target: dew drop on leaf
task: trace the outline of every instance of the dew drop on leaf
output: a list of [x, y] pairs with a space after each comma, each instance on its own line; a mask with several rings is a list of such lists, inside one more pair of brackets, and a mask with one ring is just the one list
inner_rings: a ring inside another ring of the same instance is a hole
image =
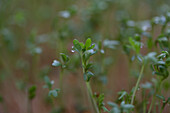
[[72, 50], [70, 51], [73, 53], [76, 51]]

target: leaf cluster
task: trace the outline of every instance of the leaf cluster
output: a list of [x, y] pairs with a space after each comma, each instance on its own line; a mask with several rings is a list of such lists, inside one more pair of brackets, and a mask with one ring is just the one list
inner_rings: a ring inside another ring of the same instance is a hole
[[73, 41], [73, 45], [74, 45], [72, 49], [73, 49], [73, 50], [78, 52], [81, 58], [82, 62], [83, 69], [84, 73], [83, 71], [84, 80], [88, 82], [90, 79], [90, 78], [94, 76], [94, 74], [90, 71], [89, 70], [91, 67], [92, 69], [92, 63], [90, 63], [88, 62], [91, 56], [95, 54], [97, 52], [94, 48], [95, 46], [96, 45], [91, 43], [91, 39], [89, 38], [88, 38], [85, 43], [85, 44], [81, 42], [80, 42], [77, 40], [76, 39]]
[[46, 77], [45, 75], [44, 79], [45, 83], [44, 88], [48, 88], [49, 90], [48, 96], [53, 97], [57, 97], [58, 95], [58, 91], [59, 93], [60, 89], [52, 89], [52, 86], [54, 83], [53, 79], [52, 82], [47, 75]]

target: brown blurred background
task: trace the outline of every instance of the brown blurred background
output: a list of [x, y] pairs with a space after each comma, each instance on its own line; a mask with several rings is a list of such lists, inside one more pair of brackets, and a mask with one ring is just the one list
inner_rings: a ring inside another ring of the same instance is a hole
[[[83, 42], [84, 42], [86, 38], [91, 37], [93, 42], [96, 43], [100, 40], [110, 39], [111, 40], [116, 40], [120, 36], [121, 22], [124, 20], [132, 20], [137, 21], [150, 20], [152, 17], [161, 15], [170, 9], [170, 0], [128, 0], [124, 1], [118, 0], [23, 0], [0, 0], [0, 102], [0, 113], [28, 113], [28, 88], [33, 85], [37, 85], [36, 95], [32, 102], [32, 107], [33, 113], [57, 113], [57, 109], [59, 109], [61, 100], [57, 98], [55, 100], [55, 107], [53, 107], [48, 96], [48, 89], [44, 89], [43, 86], [45, 85], [44, 78], [47, 75], [50, 79], [55, 81], [53, 88], [59, 88], [59, 78], [60, 68], [50, 66], [54, 59], [59, 59], [59, 54], [60, 52], [68, 54], [72, 60], [68, 69], [64, 72], [63, 83], [63, 101], [66, 108], [66, 113], [83, 113], [90, 112], [89, 107], [90, 106], [87, 98], [86, 89], [82, 74], [80, 62], [78, 55], [71, 52], [72, 42], [75, 38]], [[105, 93], [105, 102], [115, 100], [117, 96], [117, 92], [123, 90], [130, 92], [136, 81], [136, 76], [140, 70], [140, 65], [135, 65], [138, 63], [130, 63], [127, 55], [121, 50], [121, 46], [117, 46], [115, 50], [109, 49], [105, 50], [105, 65], [103, 74], [100, 72], [101, 60], [99, 52], [93, 59], [95, 67], [94, 73], [97, 75], [106, 75], [102, 78], [93, 77], [95, 78], [91, 81], [93, 92], [101, 93]], [[147, 81], [151, 81], [152, 73], [149, 67], [145, 71], [144, 78], [141, 83], [145, 83]], [[129, 31], [127, 37], [132, 35], [134, 31]], [[168, 91], [164, 91], [166, 97], [170, 96]], [[142, 49], [142, 54], [146, 53], [145, 48]], [[137, 93], [138, 99], [141, 100], [139, 93]], [[166, 113], [170, 110], [167, 105]], [[168, 84], [168, 80], [164, 82]]]

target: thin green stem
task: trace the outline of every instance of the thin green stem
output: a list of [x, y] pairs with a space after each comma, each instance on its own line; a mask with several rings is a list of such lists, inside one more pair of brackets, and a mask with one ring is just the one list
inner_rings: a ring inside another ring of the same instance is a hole
[[[32, 113], [32, 100], [28, 98], [27, 99], [27, 113]], [[27, 86], [26, 93], [27, 98], [29, 94], [28, 90], [29, 90]]]
[[146, 103], [145, 94], [145, 90], [142, 91], [143, 99], [143, 113], [146, 113]]
[[131, 104], [133, 104], [136, 92], [139, 86], [140, 80], [141, 80], [144, 68], [144, 63], [143, 63], [139, 76], [134, 90], [131, 101]]
[[60, 84], [59, 88], [60, 86], [60, 91], [63, 92], [63, 73], [64, 71], [62, 67], [61, 68], [59, 81], [59, 86]]
[[29, 101], [28, 104], [28, 113], [32, 113], [32, 100], [27, 100]]
[[60, 99], [59, 97], [60, 104], [60, 107], [63, 108], [64, 108], [63, 95], [63, 77], [64, 69], [61, 67], [60, 75], [59, 82], [60, 91], [59, 95]]
[[160, 113], [164, 112], [163, 111], [163, 109], [161, 107]]
[[162, 113], [164, 109], [165, 105], [164, 104], [161, 108], [160, 113]]
[[[89, 98], [92, 104], [93, 108], [95, 112], [96, 113], [100, 113], [99, 110], [99, 109], [95, 100], [94, 100], [92, 91], [89, 81], [86, 81], [86, 85]], [[85, 65], [83, 61], [83, 57], [82, 53], [80, 53], [81, 61], [82, 62], [83, 74], [85, 73], [85, 69], [84, 65]]]
[[95, 99], [94, 101], [92, 90], [90, 85], [89, 82], [86, 82], [86, 83], [88, 94], [92, 104], [95, 111], [95, 113], [100, 113], [97, 105]]
[[156, 91], [153, 96], [150, 107], [149, 106], [149, 110], [148, 113], [150, 113], [152, 109], [154, 102], [155, 104], [156, 94], [159, 92], [162, 80], [160, 81], [159, 82], [156, 88]]

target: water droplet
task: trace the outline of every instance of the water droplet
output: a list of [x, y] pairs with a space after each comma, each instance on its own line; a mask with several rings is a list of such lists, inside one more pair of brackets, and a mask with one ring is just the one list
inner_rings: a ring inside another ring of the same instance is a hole
[[60, 10], [59, 15], [64, 18], [69, 18], [71, 16], [69, 12], [67, 11], [61, 11]]
[[100, 51], [103, 55], [104, 54], [104, 50], [103, 49]]
[[54, 84], [54, 80], [53, 81], [52, 79], [51, 84]]
[[73, 53], [76, 51], [72, 50], [70, 51]]

